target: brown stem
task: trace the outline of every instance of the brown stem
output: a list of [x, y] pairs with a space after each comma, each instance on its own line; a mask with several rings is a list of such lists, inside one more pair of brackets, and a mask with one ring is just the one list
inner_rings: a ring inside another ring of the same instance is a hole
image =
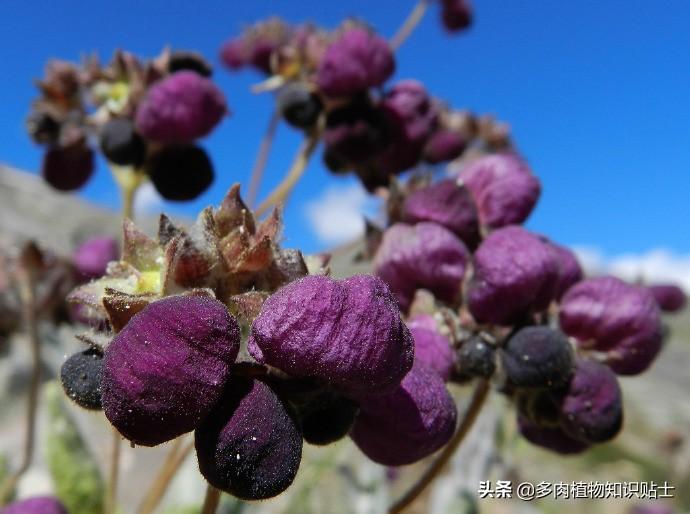
[[35, 444], [36, 415], [41, 376], [41, 351], [35, 300], [35, 281], [33, 271], [22, 267], [18, 275], [24, 321], [31, 347], [32, 361], [32, 368], [26, 414], [25, 437], [21, 462], [17, 470], [7, 478], [0, 488], [0, 505], [4, 505], [14, 489], [22, 475], [26, 472], [32, 463]]
[[398, 514], [408, 507], [425, 489], [438, 475], [462, 442], [477, 418], [483, 406], [489, 390], [489, 381], [483, 378], [475, 387], [470, 403], [453, 437], [435, 460], [412, 487], [388, 509], [388, 514]]
[[320, 138], [321, 131], [317, 129], [304, 141], [289, 171], [281, 183], [276, 187], [265, 201], [260, 204], [256, 211], [256, 215], [260, 216], [273, 207], [284, 201], [298, 181], [304, 172], [311, 156], [318, 145]]
[[116, 511], [117, 492], [119, 481], [119, 469], [121, 450], [121, 436], [113, 427], [112, 432], [112, 442], [110, 460], [110, 466], [105, 499], [104, 504], [104, 514], [112, 514]]
[[174, 477], [187, 457], [194, 447], [193, 439], [183, 446], [183, 439], [179, 438], [174, 441], [165, 461], [147, 494], [140, 504], [137, 514], [151, 514], [157, 507], [167, 491]]
[[215, 514], [220, 500], [220, 496], [221, 492], [209, 484], [207, 488], [206, 494], [202, 508], [200, 514]]
[[391, 39], [389, 44], [393, 51], [397, 51], [414, 31], [423, 18], [428, 8], [429, 0], [419, 0], [402, 25]]
[[250, 208], [254, 206], [260, 185], [268, 160], [280, 119], [280, 113], [276, 109], [272, 114], [265, 134], [261, 142], [254, 166], [252, 171], [247, 198], [247, 203]]

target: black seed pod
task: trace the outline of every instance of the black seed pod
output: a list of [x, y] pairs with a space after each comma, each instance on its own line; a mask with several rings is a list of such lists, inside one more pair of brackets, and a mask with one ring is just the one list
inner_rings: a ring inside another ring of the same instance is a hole
[[304, 441], [314, 445], [326, 445], [334, 442], [346, 436], [352, 427], [359, 409], [356, 403], [344, 397], [329, 393], [324, 393], [298, 409]]
[[103, 127], [100, 136], [100, 147], [103, 153], [108, 160], [116, 164], [125, 166], [127, 165], [138, 166], [143, 163], [146, 153], [146, 145], [142, 137], [135, 132], [134, 125], [131, 120], [124, 118], [119, 118], [108, 121]]
[[207, 481], [215, 487], [244, 500], [259, 500], [276, 496], [289, 487], [297, 473], [301, 459], [303, 439], [295, 421], [284, 405], [270, 387], [261, 381], [240, 377], [233, 377], [228, 383], [223, 396], [215, 408], [195, 431], [195, 443], [200, 471]]
[[479, 336], [473, 336], [462, 344], [458, 353], [458, 358], [456, 367], [458, 375], [465, 378], [476, 377], [490, 377], [495, 371], [495, 348]]
[[303, 86], [297, 83], [293, 83], [287, 85], [281, 89], [277, 96], [277, 105], [280, 112], [286, 122], [295, 127], [301, 129], [307, 129], [313, 127], [322, 111], [323, 107], [322, 103], [318, 96], [313, 94]]
[[502, 363], [509, 384], [516, 387], [539, 388], [546, 387], [551, 388], [566, 384], [574, 372], [574, 357], [572, 349], [565, 335], [561, 332], [548, 327], [540, 326], [532, 326], [521, 329], [510, 338], [501, 354]]
[[66, 147], [52, 147], [44, 154], [41, 171], [43, 179], [54, 188], [60, 191], [74, 191], [85, 185], [92, 175], [95, 167], [94, 154], [91, 148], [80, 142]]
[[148, 161], [146, 165], [147, 171], [157, 191], [166, 199], [180, 201], [192, 200], [204, 192], [212, 183], [214, 175], [213, 166], [205, 150], [197, 146], [185, 145], [166, 146], [156, 152]]
[[60, 123], [48, 114], [40, 111], [32, 111], [29, 115], [26, 121], [26, 129], [33, 141], [39, 144], [51, 144], [56, 143], [59, 137], [60, 129]]
[[64, 390], [67, 396], [84, 409], [101, 410], [101, 385], [103, 354], [98, 350], [92, 348], [72, 355], [63, 364], [60, 371], [60, 379]]
[[171, 54], [168, 66], [168, 71], [172, 73], [183, 70], [188, 70], [193, 71], [204, 77], [210, 77], [213, 72], [212, 66], [199, 54], [195, 52], [183, 51], [176, 51]]

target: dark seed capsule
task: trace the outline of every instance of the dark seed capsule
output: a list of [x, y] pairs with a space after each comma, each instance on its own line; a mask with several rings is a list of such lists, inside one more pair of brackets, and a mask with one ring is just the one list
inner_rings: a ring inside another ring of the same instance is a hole
[[66, 147], [52, 147], [44, 154], [41, 172], [44, 179], [50, 186], [60, 191], [74, 191], [85, 185], [93, 173], [94, 169], [94, 153], [87, 145], [77, 144]]
[[572, 349], [565, 335], [559, 331], [548, 327], [535, 326], [522, 328], [510, 338], [501, 354], [502, 363], [508, 381], [512, 386], [529, 388], [556, 387], [565, 384], [572, 375], [574, 367], [574, 358]]
[[199, 54], [195, 52], [181, 51], [176, 51], [171, 54], [168, 66], [169, 73], [174, 73], [183, 70], [188, 70], [193, 71], [204, 77], [210, 77], [213, 72], [212, 66]]
[[72, 355], [64, 362], [60, 371], [60, 377], [63, 388], [68, 397], [80, 406], [86, 409], [98, 410], [102, 409], [101, 400], [101, 384], [103, 355], [99, 350], [89, 349]]
[[133, 121], [123, 118], [119, 118], [108, 121], [103, 127], [100, 136], [100, 147], [103, 153], [108, 160], [116, 164], [126, 166], [126, 165], [137, 166], [141, 165], [144, 160], [146, 152], [146, 145], [142, 137], [135, 131]]
[[148, 173], [156, 189], [165, 199], [179, 201], [192, 200], [204, 192], [212, 183], [214, 175], [213, 166], [205, 150], [196, 146], [181, 145], [164, 147], [153, 155], [146, 165]]
[[259, 500], [276, 496], [289, 487], [297, 473], [301, 459], [302, 449], [302, 437], [292, 416], [270, 387], [261, 381], [240, 377], [233, 377], [228, 383], [223, 396], [214, 409], [195, 431], [195, 442], [199, 467], [202, 474], [211, 485], [243, 500]]
[[349, 399], [328, 393], [319, 396], [300, 408], [299, 412], [304, 441], [314, 445], [325, 445], [335, 442], [347, 435], [353, 424], [359, 409], [356, 403]]
[[278, 108], [285, 120], [291, 125], [297, 128], [305, 129], [313, 127], [322, 111], [323, 106], [319, 97], [313, 94], [303, 86], [295, 83], [286, 86], [278, 93], [277, 100]]
[[470, 378], [471, 377], [489, 377], [495, 372], [495, 348], [479, 336], [474, 336], [466, 341], [462, 344], [458, 353], [457, 368], [457, 372], [460, 377]]
[[60, 123], [51, 116], [49, 114], [37, 111], [31, 112], [26, 121], [26, 129], [33, 141], [39, 144], [51, 144], [56, 143], [59, 137], [60, 129]]
[[534, 424], [525, 418], [521, 416], [518, 419], [518, 426], [522, 435], [531, 443], [564, 455], [580, 453], [588, 449], [589, 445], [582, 441], [574, 438], [569, 435], [558, 426], [552, 427], [545, 427]]

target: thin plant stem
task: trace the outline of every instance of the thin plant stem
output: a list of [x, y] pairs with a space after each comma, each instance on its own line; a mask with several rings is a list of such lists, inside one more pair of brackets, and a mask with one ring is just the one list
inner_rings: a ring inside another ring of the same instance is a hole
[[304, 172], [309, 162], [311, 156], [318, 145], [320, 138], [321, 130], [315, 130], [303, 143], [289, 171], [280, 184], [274, 189], [266, 200], [260, 204], [256, 211], [256, 215], [260, 216], [276, 205], [283, 203]]
[[220, 500], [220, 496], [221, 492], [209, 484], [207, 488], [206, 494], [202, 508], [200, 514], [215, 514]]
[[121, 450], [121, 436], [113, 427], [112, 432], [112, 440], [110, 460], [110, 466], [106, 491], [106, 495], [104, 505], [104, 514], [112, 514], [116, 511], [117, 497], [117, 493], [119, 481], [119, 474]]
[[111, 164], [110, 167], [114, 178], [120, 190], [122, 203], [121, 212], [123, 219], [134, 220], [134, 200], [136, 192], [141, 185], [146, 181], [146, 174], [140, 170], [129, 166], [119, 166]]
[[26, 414], [25, 435], [22, 457], [18, 469], [6, 479], [0, 488], [0, 505], [4, 505], [15, 488], [23, 474], [29, 469], [33, 459], [35, 444], [36, 418], [41, 375], [41, 352], [35, 298], [35, 278], [32, 271], [22, 266], [19, 273], [19, 284], [22, 303], [23, 317], [31, 348], [32, 362], [32, 368]]
[[261, 142], [254, 166], [251, 175], [247, 198], [247, 202], [250, 208], [254, 206], [258, 192], [268, 160], [280, 119], [280, 113], [276, 109], [272, 114], [264, 136]]
[[389, 44], [393, 51], [397, 51], [410, 36], [414, 31], [423, 18], [429, 6], [429, 0], [419, 0], [406, 19], [396, 33], [391, 39]]
[[179, 470], [181, 466], [194, 447], [193, 439], [183, 446], [183, 438], [179, 438], [174, 441], [165, 461], [147, 494], [140, 504], [137, 514], [151, 514], [157, 507], [167, 491], [173, 479]]
[[489, 380], [483, 379], [477, 383], [469, 405], [453, 437], [445, 447], [436, 459], [408, 491], [389, 508], [388, 514], [398, 514], [408, 507], [426, 488], [438, 475], [443, 469], [462, 442], [470, 430], [477, 418], [484, 404], [489, 391]]

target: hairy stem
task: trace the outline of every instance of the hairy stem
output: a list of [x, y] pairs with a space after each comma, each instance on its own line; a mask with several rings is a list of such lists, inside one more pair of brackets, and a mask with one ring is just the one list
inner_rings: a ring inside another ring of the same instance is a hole
[[281, 183], [274, 189], [266, 200], [260, 204], [256, 211], [256, 215], [260, 216], [276, 205], [283, 203], [304, 172], [309, 162], [311, 156], [318, 145], [320, 138], [321, 131], [317, 129], [304, 141], [289, 171]]
[[167, 491], [173, 479], [179, 470], [181, 466], [194, 447], [194, 440], [188, 441], [186, 445], [183, 445], [183, 438], [177, 438], [173, 443], [164, 463], [154, 481], [146, 496], [142, 501], [136, 514], [151, 514], [157, 507]]
[[220, 501], [220, 497], [221, 491], [208, 484], [206, 494], [204, 501], [200, 514], [215, 514]]
[[487, 379], [483, 379], [477, 383], [469, 405], [453, 437], [435, 460], [411, 488], [398, 500], [389, 508], [388, 514], [398, 514], [408, 507], [426, 488], [438, 475], [448, 462], [454, 453], [460, 445], [476, 420], [483, 406], [489, 391], [489, 383]]
[[247, 198], [247, 203], [251, 209], [255, 203], [259, 188], [268, 160], [280, 119], [280, 114], [276, 109], [272, 114], [264, 136], [261, 142], [254, 166], [252, 171]]
[[391, 39], [389, 44], [393, 51], [397, 51], [410, 36], [414, 31], [423, 18], [429, 6], [429, 0], [419, 0], [404, 22], [393, 37]]
[[32, 271], [22, 266], [18, 275], [23, 317], [31, 348], [32, 362], [32, 368], [27, 405], [24, 443], [21, 461], [17, 470], [7, 478], [0, 488], [0, 505], [4, 505], [16, 487], [20, 478], [29, 468], [32, 463], [35, 445], [36, 417], [41, 375], [41, 357], [35, 297], [35, 279]]
[[121, 436], [113, 427], [112, 432], [112, 440], [110, 460], [110, 465], [104, 505], [104, 514], [112, 514], [116, 511], [117, 496], [117, 492], [119, 481], [119, 469], [121, 450]]

